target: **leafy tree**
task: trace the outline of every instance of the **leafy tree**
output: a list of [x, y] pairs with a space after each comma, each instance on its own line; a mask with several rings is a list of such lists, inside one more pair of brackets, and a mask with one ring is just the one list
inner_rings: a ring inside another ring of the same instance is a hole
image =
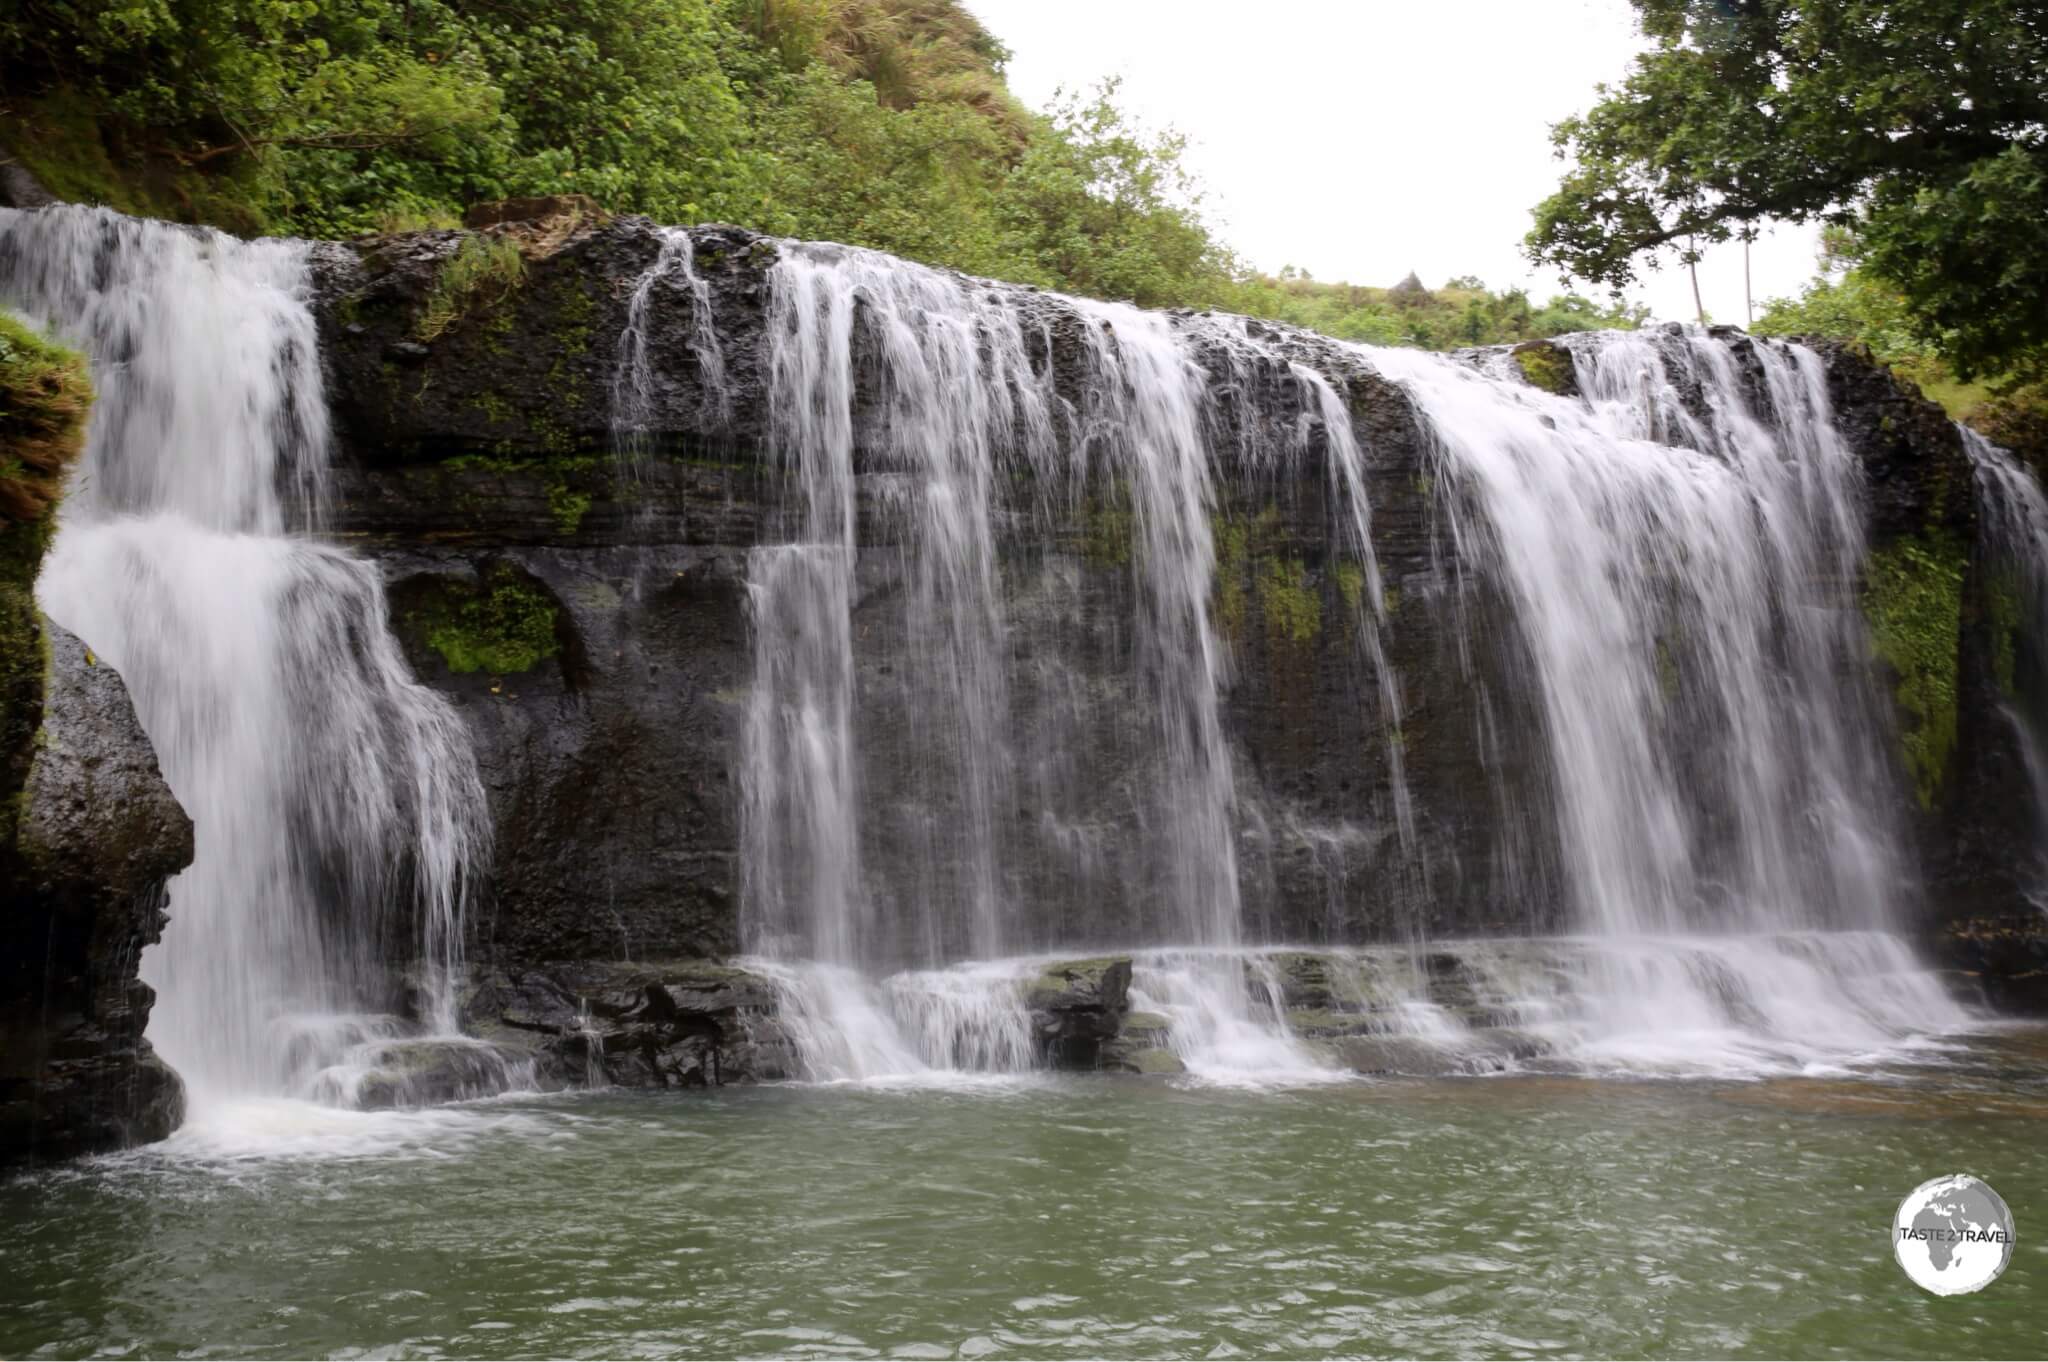
[[997, 205], [999, 225], [1028, 277], [1041, 277], [1091, 296], [1128, 299], [1143, 305], [1206, 305], [1221, 296], [1235, 265], [1201, 220], [1199, 189], [1181, 161], [1186, 139], [1174, 131], [1148, 136], [1132, 124], [1114, 102], [1118, 83], [1112, 78], [1086, 98], [1067, 92], [1058, 98], [1003, 187]]
[[1927, 397], [1942, 404], [1953, 418], [1967, 423], [2044, 470], [2048, 470], [2048, 385], [2021, 375], [1981, 376], [1977, 382], [1959, 378], [1945, 359], [1937, 337], [1930, 336], [1900, 290], [1864, 266], [1861, 244], [1851, 233], [1831, 233], [1825, 247], [1823, 272], [1796, 297], [1770, 300], [1753, 328], [1760, 334], [1819, 336], [1859, 343], [1900, 376], [1918, 385]]
[[1294, 322], [1347, 339], [1442, 348], [1517, 340], [1639, 319], [1569, 295], [1536, 309], [1519, 291], [1496, 295], [1465, 275], [1434, 291], [1319, 283], [1291, 266], [1274, 279], [1246, 272], [1206, 223], [1180, 135], [1137, 128], [1118, 106], [1114, 81], [1032, 115], [1004, 87], [1005, 48], [956, 0], [15, 0], [0, 13], [0, 142], [62, 195], [239, 230], [334, 236], [452, 224], [469, 203], [515, 195], [584, 192], [613, 210], [678, 222], [721, 219], [772, 232], [873, 246], [937, 265], [1146, 305], [1217, 307]]
[[1853, 222], [1864, 245], [1866, 271], [1894, 288], [1958, 375], [2040, 368], [2048, 355], [2048, 164], [2048, 5], [2030, 0], [1633, 0], [1649, 47], [1619, 88], [1603, 87], [1596, 107], [1553, 128], [1554, 144], [1573, 161], [1557, 192], [1538, 206], [1527, 246], [1532, 258], [1617, 288], [1633, 280], [1639, 258], [1742, 236], [1766, 220]]

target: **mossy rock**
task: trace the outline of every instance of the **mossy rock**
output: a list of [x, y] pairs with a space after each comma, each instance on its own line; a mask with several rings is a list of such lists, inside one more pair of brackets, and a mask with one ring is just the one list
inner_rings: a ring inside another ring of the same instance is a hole
[[[1324, 626], [1323, 586], [1300, 557], [1285, 552], [1286, 538], [1283, 516], [1277, 506], [1268, 506], [1253, 517], [1217, 514], [1211, 520], [1215, 570], [1210, 603], [1211, 618], [1220, 632], [1233, 642], [1242, 641], [1251, 605], [1255, 603], [1269, 643], [1276, 649], [1303, 649], [1312, 646]], [[1348, 588], [1340, 566], [1336, 580], [1336, 588], [1350, 604], [1363, 597], [1362, 569]]]
[[1557, 396], [1574, 397], [1580, 394], [1573, 358], [1564, 348], [1548, 341], [1530, 341], [1515, 346], [1510, 353], [1526, 381], [1532, 386]]
[[55, 510], [65, 475], [82, 450], [93, 392], [83, 358], [0, 312], [0, 860], [11, 854], [19, 794], [25, 781], [42, 717], [47, 644], [34, 598], [34, 585], [55, 526]]
[[407, 585], [398, 617], [404, 632], [439, 655], [452, 673], [503, 676], [527, 673], [563, 652], [561, 608], [555, 597], [535, 579], [508, 564], [497, 564], [473, 583], [445, 577]]
[[1928, 531], [1871, 551], [1866, 562], [1861, 603], [1869, 627], [1873, 653], [1889, 670], [1900, 723], [1901, 756], [1921, 808], [1934, 809], [1956, 744], [1961, 613], [1967, 562], [1962, 544], [1943, 531]]
[[1112, 1012], [1122, 1012], [1130, 983], [1131, 963], [1128, 957], [1098, 957], [1049, 963], [1026, 989], [1027, 1004], [1033, 1008], [1066, 1010], [1096, 1008]]
[[1256, 594], [1269, 639], [1276, 646], [1308, 647], [1321, 633], [1323, 601], [1320, 592], [1310, 584], [1307, 568], [1300, 560], [1275, 556], [1262, 561], [1256, 580]]
[[1163, 1034], [1170, 1030], [1170, 1019], [1158, 1013], [1135, 1011], [1126, 1015], [1122, 1024], [1122, 1034], [1127, 1037], [1138, 1037]]
[[518, 243], [508, 236], [477, 235], [465, 238], [455, 252], [443, 261], [413, 326], [416, 340], [430, 343], [469, 314], [498, 306], [524, 283], [527, 263]]

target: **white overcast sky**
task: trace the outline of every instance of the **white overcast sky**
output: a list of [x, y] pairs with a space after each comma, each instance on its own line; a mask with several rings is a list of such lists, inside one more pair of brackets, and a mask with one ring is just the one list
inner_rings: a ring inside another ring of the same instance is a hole
[[[1121, 104], [1149, 128], [1174, 126], [1192, 138], [1189, 162], [1207, 189], [1210, 218], [1250, 264], [1271, 272], [1291, 263], [1321, 279], [1389, 286], [1412, 269], [1432, 288], [1459, 274], [1476, 274], [1494, 288], [1524, 285], [1539, 301], [1559, 291], [1554, 271], [1534, 272], [1517, 249], [1534, 205], [1554, 187], [1561, 167], [1548, 144], [1549, 125], [1592, 104], [1599, 81], [1619, 82], [1640, 45], [1626, 0], [990, 0], [967, 0], [968, 7], [1013, 51], [1008, 83], [1029, 106], [1042, 107], [1061, 87], [1086, 89], [1112, 73], [1123, 78]], [[1751, 258], [1755, 299], [1793, 293], [1815, 273], [1814, 229], [1786, 227], [1757, 242]], [[1743, 252], [1733, 242], [1710, 251], [1700, 267], [1701, 290], [1713, 321], [1744, 321]], [[1660, 318], [1691, 319], [1694, 310], [1684, 269], [1672, 260], [1630, 291]]]

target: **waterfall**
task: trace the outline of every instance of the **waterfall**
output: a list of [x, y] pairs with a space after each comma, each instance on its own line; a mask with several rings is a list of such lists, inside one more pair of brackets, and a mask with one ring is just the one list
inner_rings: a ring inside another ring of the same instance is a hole
[[169, 784], [194, 821], [195, 860], [169, 884], [170, 923], [140, 971], [158, 994], [148, 1034], [186, 1081], [197, 1113], [233, 1097], [334, 1092], [327, 1067], [363, 1067], [410, 1029], [334, 1018], [387, 1010], [394, 991], [385, 946], [415, 913], [424, 1028], [442, 1036], [455, 1031], [453, 989], [463, 966], [463, 919], [490, 834], [466, 728], [444, 700], [414, 680], [387, 628], [382, 580], [370, 564], [296, 533], [320, 525], [328, 442], [314, 322], [307, 308], [307, 246], [129, 220], [103, 210], [61, 208], [28, 213], [0, 209], [0, 296], [88, 353], [98, 393], [85, 456], [75, 475], [37, 593], [44, 608], [122, 673]]
[[[1842, 680], [1864, 674], [1862, 628], [1848, 590], [1862, 553], [1856, 465], [1834, 431], [1816, 355], [1759, 343], [1752, 352], [1767, 382], [1772, 412], [1752, 412], [1725, 344], [1702, 335], [1636, 334], [1599, 334], [1574, 348], [1586, 401], [1561, 399], [1416, 351], [1375, 351], [1369, 361], [1405, 386], [1422, 411], [1441, 464], [1459, 556], [1504, 580], [1543, 704], [1573, 903], [1587, 929], [1614, 935], [1892, 924], [1893, 834], [1881, 800], [1880, 724], [1869, 685]], [[1702, 411], [1688, 409], [1665, 370], [1670, 363], [1705, 397]]]
[[[1019, 453], [1019, 435], [1050, 437], [1042, 408], [1032, 409], [1021, 317], [956, 279], [867, 251], [786, 243], [772, 272], [769, 316], [770, 442], [791, 487], [791, 542], [756, 547], [749, 556], [748, 584], [756, 666], [743, 748], [744, 893], [750, 944], [767, 955], [814, 962], [789, 978], [814, 985], [796, 1012], [827, 1017], [831, 1054], [809, 1046], [810, 1063], [836, 1077], [900, 1073], [915, 1053], [852, 970], [892, 961], [934, 961], [961, 923], [968, 953], [993, 954], [1002, 935], [993, 804], [1007, 768], [1001, 606], [997, 587], [991, 504], [999, 458]], [[929, 816], [944, 823], [928, 838], [912, 912], [881, 917], [862, 871], [860, 774], [856, 741], [853, 615], [861, 600], [856, 524], [864, 491], [891, 528], [906, 601], [903, 625], [917, 664], [902, 693], [922, 734], [919, 788], [930, 795]], [[868, 429], [856, 422], [856, 352], [873, 355], [882, 379]], [[868, 488], [856, 487], [856, 437], [867, 437]]]
[[1169, 1045], [1191, 1075], [1209, 1082], [1235, 1086], [1269, 1086], [1331, 1081], [1348, 1076], [1294, 1036], [1286, 1020], [1282, 985], [1270, 959], [1258, 952], [1179, 950], [1141, 952], [1133, 961], [1132, 1006], [1167, 1019]]
[[688, 296], [690, 354], [697, 367], [700, 391], [705, 394], [705, 417], [716, 428], [730, 420], [731, 406], [723, 347], [717, 331], [709, 284], [696, 270], [694, 241], [686, 228], [661, 227], [656, 258], [636, 281], [629, 300], [627, 319], [618, 343], [611, 395], [612, 442], [620, 455], [631, 463], [644, 456], [659, 415], [657, 404], [657, 370], [654, 349], [657, 288], [679, 289]]
[[[1458, 564], [1450, 600], [1482, 580], [1505, 604], [1514, 677], [1530, 699], [1555, 828], [1497, 775], [1505, 867], [1553, 839], [1572, 937], [1504, 946], [1409, 942], [1336, 970], [1372, 1033], [1458, 1050], [1487, 1028], [1523, 1031], [1571, 1063], [1664, 1066], [1686, 1052], [1727, 1061], [1863, 1050], [1964, 1017], [1899, 939], [1901, 875], [1886, 722], [1853, 589], [1864, 559], [1860, 467], [1834, 427], [1820, 358], [1801, 347], [1674, 331], [1569, 338], [1580, 398], [1555, 397], [1518, 381], [1505, 354], [1476, 361], [1281, 336], [1236, 318], [1168, 314], [993, 285], [854, 248], [783, 241], [769, 270], [761, 353], [770, 504], [745, 566], [752, 658], [738, 773], [742, 936], [814, 1080], [949, 1081], [1038, 1063], [1029, 998], [1050, 951], [1107, 942], [1089, 913], [1113, 897], [1135, 937], [1133, 994], [1192, 1075], [1215, 1082], [1318, 1081], [1331, 1075], [1330, 1039], [1290, 1020], [1286, 978], [1240, 902], [1240, 779], [1227, 724], [1232, 640], [1214, 610], [1238, 464], [1254, 484], [1284, 461], [1321, 460], [1329, 518], [1327, 568], [1387, 743], [1356, 758], [1384, 777], [1402, 877], [1422, 875], [1424, 836], [1408, 792], [1401, 687], [1367, 490], [1373, 451], [1352, 424], [1343, 374], [1374, 370], [1408, 393], [1427, 447], [1430, 503]], [[481, 786], [460, 717], [405, 667], [373, 567], [319, 540], [328, 440], [304, 244], [233, 239], [72, 209], [0, 216], [0, 294], [90, 351], [101, 390], [89, 447], [39, 590], [46, 608], [124, 673], [172, 787], [196, 819], [196, 860], [172, 885], [172, 927], [143, 965], [160, 998], [151, 1034], [203, 1103], [249, 1093], [382, 1101], [426, 1032], [447, 1042], [441, 1091], [468, 1093], [493, 1083], [489, 1048], [453, 1039], [466, 906], [489, 845]], [[707, 430], [731, 424], [727, 361], [690, 231], [667, 228], [627, 292], [611, 390], [613, 444], [630, 464], [665, 424], [666, 366], [690, 366]], [[1980, 442], [1971, 447], [2006, 552], [2042, 574], [2048, 507], [2030, 478]], [[1270, 820], [1345, 873], [1341, 844], [1382, 830], [1308, 824], [1283, 805]], [[418, 955], [421, 1027], [394, 1019], [389, 964]], [[1497, 766], [1518, 738], [1482, 693], [1480, 747]], [[1428, 972], [1451, 959], [1461, 996]]]
[[[1982, 540], [1999, 596], [2016, 606], [2018, 617], [2010, 622], [2016, 637], [2037, 649], [2048, 645], [2048, 500], [2032, 471], [1968, 426], [1956, 426], [1975, 471]], [[2013, 695], [2003, 707], [2004, 716], [2013, 729], [2025, 768], [2034, 807], [2036, 830], [2034, 903], [2048, 910], [2048, 754], [2043, 751], [2044, 717]], [[2006, 676], [2012, 690], [2019, 689], [2019, 677]], [[2017, 657], [2012, 658], [2010, 669], [2017, 672]]]
[[[1365, 349], [1364, 358], [1413, 397], [1433, 446], [1458, 556], [1503, 584], [1541, 702], [1571, 915], [1580, 930], [1612, 942], [1639, 942], [1643, 960], [1695, 959], [1699, 952], [1666, 944], [1713, 936], [1859, 930], [1892, 942], [1902, 870], [1883, 748], [1885, 731], [1852, 588], [1863, 553], [1858, 467], [1834, 428], [1819, 356], [1798, 346], [1721, 339], [1692, 331], [1570, 337], [1582, 400], [1559, 398], [1437, 355]], [[1597, 971], [1576, 976], [1593, 1034], [1672, 1033], [1743, 1024], [1745, 999], [1766, 990], [1729, 987], [1724, 976], [1786, 972], [1784, 951], [1761, 945], [1714, 955], [1717, 970]], [[1961, 1014], [1938, 990], [1877, 982], [1912, 966], [1904, 946], [1857, 956], [1888, 1000], [1884, 1017], [1894, 1032], [1954, 1025]]]
[[[1255, 358], [1288, 371], [1233, 320], [1170, 318], [1130, 307], [999, 288], [853, 248], [784, 242], [771, 273], [766, 346], [770, 443], [788, 494], [781, 538], [751, 550], [747, 572], [755, 667], [744, 741], [742, 804], [745, 923], [749, 948], [781, 963], [798, 1013], [832, 1018], [816, 1069], [838, 1077], [896, 1073], [909, 1055], [930, 1066], [1014, 1067], [1029, 1056], [1011, 1041], [1009, 1004], [919, 1012], [957, 1027], [953, 1041], [905, 1041], [901, 997], [887, 1007], [861, 978], [908, 966], [928, 980], [933, 966], [1047, 945], [1017, 899], [1017, 843], [1003, 822], [1025, 785], [1018, 752], [1046, 741], [1021, 720], [1008, 669], [1016, 585], [998, 547], [1020, 525], [1046, 540], [1080, 511], [1124, 532], [1136, 618], [1130, 649], [1133, 691], [1158, 790], [1140, 803], [1148, 939], [1226, 951], [1242, 939], [1233, 765], [1220, 711], [1230, 660], [1208, 614], [1215, 575], [1214, 402], [1197, 348], [1218, 347], [1235, 365]], [[1295, 368], [1306, 427], [1322, 427], [1350, 518], [1345, 544], [1372, 580], [1366, 634], [1388, 712], [1398, 716], [1398, 692], [1376, 644], [1383, 599], [1367, 526], [1361, 455], [1342, 402], [1321, 376]], [[1238, 970], [1207, 971], [1205, 1008], [1256, 1030], [1258, 1009]], [[1052, 331], [1079, 338], [1082, 381], [1063, 395], [1053, 387]], [[880, 785], [865, 731], [878, 724], [915, 735]], [[855, 641], [875, 633], [893, 645], [889, 664], [866, 666]], [[880, 865], [868, 846], [883, 830], [911, 854]], [[1396, 768], [1404, 839], [1414, 833]], [[978, 986], [1014, 991], [999, 969]]]
[[[1330, 480], [1346, 513], [1340, 523], [1342, 547], [1356, 560], [1360, 571], [1359, 638], [1362, 653], [1378, 689], [1383, 722], [1388, 732], [1400, 732], [1404, 712], [1399, 678], [1385, 654], [1382, 631], [1387, 627], [1387, 594], [1370, 528], [1370, 503], [1365, 482], [1365, 457], [1342, 400], [1326, 377], [1296, 361], [1289, 368], [1308, 399], [1303, 417], [1312, 416], [1326, 436]], [[1418, 866], [1415, 812], [1405, 773], [1403, 745], [1391, 741], [1385, 750], [1397, 832], [1407, 865]]]

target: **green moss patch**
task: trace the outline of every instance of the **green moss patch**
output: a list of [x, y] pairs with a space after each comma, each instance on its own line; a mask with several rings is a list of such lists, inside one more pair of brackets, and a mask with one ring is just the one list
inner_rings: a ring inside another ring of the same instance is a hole
[[94, 396], [83, 358], [42, 336], [16, 318], [0, 312], [0, 515], [17, 522], [42, 520], [58, 498], [65, 473], [82, 449], [86, 417]]
[[1534, 387], [1559, 396], [1574, 396], [1578, 392], [1574, 365], [1569, 353], [1554, 344], [1538, 341], [1517, 346], [1511, 353], [1525, 379]]
[[557, 532], [564, 538], [575, 537], [594, 500], [590, 487], [594, 479], [608, 475], [613, 466], [611, 459], [588, 455], [539, 458], [507, 458], [470, 454], [444, 460], [439, 467], [459, 471], [481, 471], [503, 475], [536, 477], [544, 482], [550, 517]]
[[1244, 568], [1249, 552], [1249, 530], [1246, 522], [1230, 520], [1219, 516], [1212, 521], [1215, 582], [1211, 602], [1211, 615], [1217, 626], [1226, 637], [1235, 639], [1241, 635], [1245, 621], [1247, 596], [1244, 581]]
[[1320, 592], [1310, 585], [1306, 567], [1297, 559], [1274, 556], [1262, 561], [1256, 579], [1257, 598], [1270, 640], [1277, 644], [1310, 645], [1321, 631], [1323, 603]]
[[[1314, 643], [1324, 624], [1324, 587], [1300, 557], [1287, 554], [1280, 510], [1270, 506], [1249, 519], [1218, 514], [1211, 519], [1215, 566], [1210, 606], [1212, 620], [1220, 633], [1234, 642], [1243, 640], [1250, 606], [1256, 602], [1259, 617], [1273, 646], [1302, 647]], [[1364, 584], [1362, 570], [1351, 564], [1338, 564], [1332, 571], [1337, 590], [1349, 604], [1363, 598]]]
[[48, 340], [8, 314], [0, 313], [0, 854], [12, 846], [17, 802], [41, 723], [46, 644], [32, 591], [54, 527], [54, 513], [66, 472], [82, 451], [93, 392], [82, 357]]
[[1132, 560], [1133, 514], [1119, 487], [1117, 495], [1089, 499], [1085, 509], [1084, 530], [1084, 555], [1091, 565], [1106, 567], [1128, 567]]
[[1947, 534], [1934, 532], [1901, 540], [1868, 555], [1862, 601], [1875, 656], [1886, 664], [1895, 678], [1893, 690], [1900, 717], [1902, 755], [1921, 807], [1932, 810], [1956, 742], [1960, 622], [1966, 562], [1962, 547]]
[[2014, 571], [2007, 569], [1988, 574], [1984, 599], [1985, 623], [1990, 643], [1994, 679], [2002, 695], [2008, 699], [2018, 698], [2018, 644], [2023, 625], [2020, 584]]
[[416, 594], [403, 615], [407, 630], [440, 655], [450, 671], [461, 674], [481, 672], [496, 676], [526, 673], [561, 652], [557, 628], [559, 607], [551, 595], [513, 567], [501, 565], [473, 584], [443, 578]]
[[[1348, 608], [1354, 612], [1360, 609], [1364, 598], [1365, 575], [1362, 567], [1354, 563], [1339, 563], [1333, 573], [1341, 597]], [[1398, 594], [1389, 589], [1388, 596], [1394, 597]]]

